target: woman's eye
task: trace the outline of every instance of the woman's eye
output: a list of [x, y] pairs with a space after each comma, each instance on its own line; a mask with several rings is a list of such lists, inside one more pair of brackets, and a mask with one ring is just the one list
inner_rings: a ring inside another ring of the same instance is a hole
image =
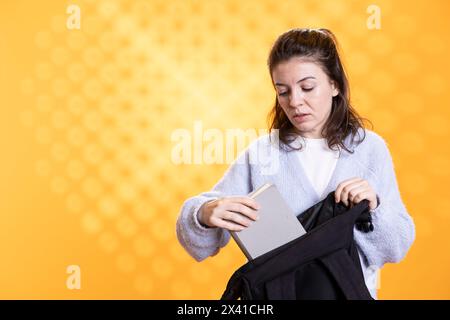
[[[313, 87], [305, 87], [307, 88], [302, 88], [303, 91], [308, 92], [313, 90], [315, 88]], [[286, 92], [279, 92], [278, 95], [281, 96], [287, 96], [288, 94], [287, 90]]]

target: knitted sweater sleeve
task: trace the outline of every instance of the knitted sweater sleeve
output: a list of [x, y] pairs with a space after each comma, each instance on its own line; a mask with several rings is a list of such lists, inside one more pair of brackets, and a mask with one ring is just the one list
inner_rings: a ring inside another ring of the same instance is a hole
[[186, 200], [183, 204], [176, 223], [176, 231], [178, 240], [187, 252], [197, 261], [201, 261], [218, 253], [220, 249], [226, 245], [229, 241], [230, 235], [227, 230], [220, 228], [211, 228], [205, 227], [199, 223], [197, 216], [200, 207], [206, 202], [227, 196], [236, 195], [246, 195], [251, 191], [250, 172], [250, 166], [248, 156], [248, 151], [243, 151], [229, 167], [219, 182], [213, 187], [211, 191], [202, 193]]
[[367, 265], [378, 268], [382, 267], [386, 263], [396, 263], [401, 261], [405, 256], [412, 244], [415, 238], [415, 228], [414, 223], [411, 217], [408, 213], [401, 198], [391, 155], [385, 142], [380, 138], [380, 142], [377, 147], [374, 156], [377, 163], [373, 187], [379, 198], [379, 204], [377, 208], [372, 211], [372, 218], [374, 227], [374, 231], [369, 233], [363, 233], [355, 229], [355, 239], [366, 260]]

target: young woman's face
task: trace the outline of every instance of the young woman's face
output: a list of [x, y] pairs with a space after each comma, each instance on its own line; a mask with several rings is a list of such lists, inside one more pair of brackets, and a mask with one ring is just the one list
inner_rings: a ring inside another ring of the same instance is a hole
[[277, 96], [279, 104], [293, 125], [302, 137], [313, 138], [322, 138], [321, 131], [331, 111], [332, 98], [339, 93], [334, 84], [318, 64], [298, 57], [294, 57], [285, 62], [279, 63], [274, 69], [272, 73], [273, 81], [277, 92]]

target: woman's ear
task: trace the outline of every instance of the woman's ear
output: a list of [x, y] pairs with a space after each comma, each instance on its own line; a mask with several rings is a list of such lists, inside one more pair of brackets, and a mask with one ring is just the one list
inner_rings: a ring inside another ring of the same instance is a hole
[[336, 85], [335, 81], [331, 81], [332, 92], [332, 96], [334, 97], [338, 95], [339, 93], [339, 91]]

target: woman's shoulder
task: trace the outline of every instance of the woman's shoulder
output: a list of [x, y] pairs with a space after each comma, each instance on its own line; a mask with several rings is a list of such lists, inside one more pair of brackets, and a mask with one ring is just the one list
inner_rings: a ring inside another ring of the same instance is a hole
[[272, 133], [267, 133], [259, 135], [255, 138], [251, 139], [247, 146], [239, 151], [235, 161], [237, 163], [248, 163], [249, 161], [253, 163], [257, 159], [263, 157], [272, 156], [274, 155], [274, 151], [278, 152], [278, 136]]
[[[353, 156], [357, 158], [364, 163], [370, 163], [375, 162], [375, 163], [388, 159], [390, 154], [387, 142], [381, 135], [371, 130], [365, 128], [358, 131], [359, 135], [353, 142], [354, 150]], [[356, 142], [362, 140], [358, 143]]]
[[279, 137], [276, 131], [271, 131], [273, 132], [263, 134], [259, 136], [251, 142], [249, 144], [247, 148], [248, 152], [253, 152], [271, 149], [272, 148], [278, 148], [279, 146]]
[[352, 142], [353, 145], [359, 148], [369, 149], [376, 150], [385, 149], [387, 148], [387, 144], [384, 138], [379, 134], [374, 131], [371, 130], [366, 128], [360, 128], [357, 134], [354, 138]]

